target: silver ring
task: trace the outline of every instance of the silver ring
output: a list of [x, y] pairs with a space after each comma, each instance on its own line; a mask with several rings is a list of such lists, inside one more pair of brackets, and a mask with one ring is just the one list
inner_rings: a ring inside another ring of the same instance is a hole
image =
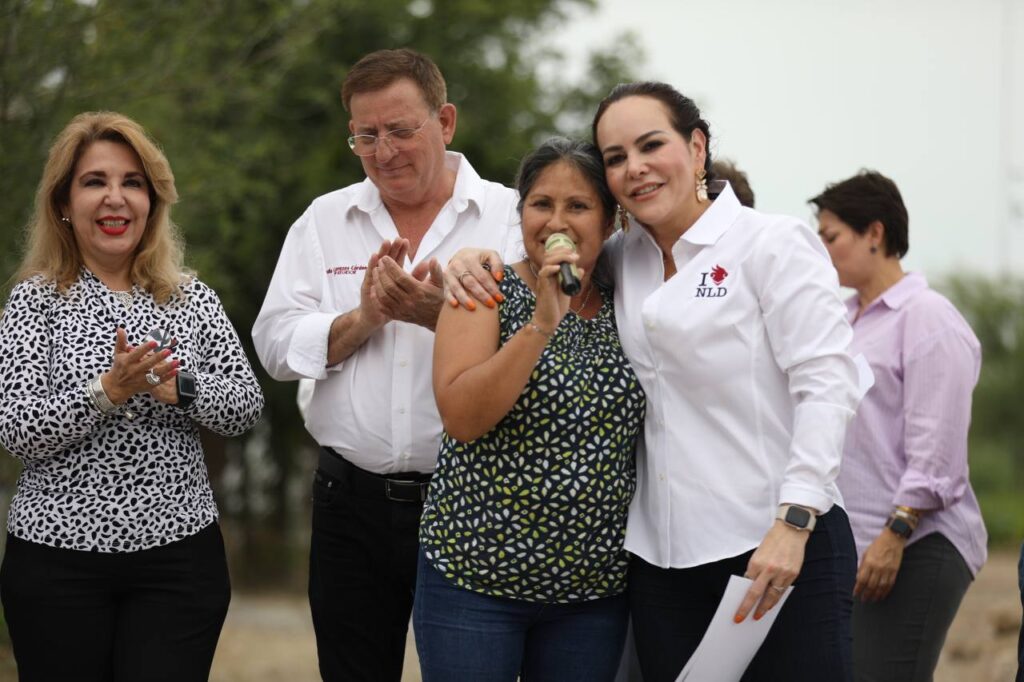
[[780, 593], [784, 593], [785, 592], [787, 588], [773, 585], [769, 585], [770, 588]]
[[145, 378], [148, 384], [152, 386], [155, 386], [160, 384], [162, 380], [152, 369], [146, 373]]
[[463, 277], [473, 274], [468, 271], [463, 271], [462, 273], [457, 276], [457, 280], [461, 283]]

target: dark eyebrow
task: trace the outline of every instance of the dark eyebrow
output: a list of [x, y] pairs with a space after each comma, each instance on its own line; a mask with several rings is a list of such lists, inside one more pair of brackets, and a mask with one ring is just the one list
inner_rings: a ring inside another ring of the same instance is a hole
[[[664, 133], [665, 131], [655, 129], [639, 136], [634, 140], [634, 144], [639, 144], [641, 143], [651, 136]], [[602, 155], [611, 151], [620, 151], [624, 148], [620, 145], [612, 145], [601, 150]]]

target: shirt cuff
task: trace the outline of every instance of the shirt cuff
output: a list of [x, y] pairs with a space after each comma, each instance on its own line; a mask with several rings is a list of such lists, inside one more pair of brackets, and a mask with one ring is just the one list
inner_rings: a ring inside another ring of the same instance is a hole
[[921, 471], [909, 470], [904, 473], [893, 499], [893, 506], [900, 505], [926, 511], [947, 508], [961, 499], [966, 492], [967, 486], [966, 480], [961, 477], [939, 477], [929, 476]]
[[287, 354], [287, 365], [293, 371], [303, 376], [319, 380], [327, 378], [327, 357], [330, 328], [337, 315], [333, 313], [310, 313], [302, 318], [295, 327]]
[[833, 505], [832, 498], [818, 489], [810, 488], [797, 484], [785, 483], [780, 490], [780, 504], [792, 504], [817, 510], [819, 516], [829, 511]]

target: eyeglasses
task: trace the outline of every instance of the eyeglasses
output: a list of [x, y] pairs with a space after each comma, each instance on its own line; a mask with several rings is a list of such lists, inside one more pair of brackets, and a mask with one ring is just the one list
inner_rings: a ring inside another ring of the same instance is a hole
[[414, 128], [404, 128], [392, 130], [382, 135], [359, 134], [350, 136], [347, 141], [350, 147], [356, 155], [361, 157], [374, 155], [377, 151], [380, 141], [386, 141], [393, 151], [402, 151], [410, 147], [413, 139], [429, 120], [429, 117], [418, 126]]

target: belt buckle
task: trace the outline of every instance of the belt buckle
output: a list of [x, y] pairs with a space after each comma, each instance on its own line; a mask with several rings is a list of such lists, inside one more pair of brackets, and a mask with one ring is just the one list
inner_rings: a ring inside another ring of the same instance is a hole
[[397, 490], [407, 486], [416, 486], [418, 494], [419, 502], [424, 502], [426, 497], [426, 486], [422, 483], [414, 481], [405, 481], [393, 479], [385, 479], [385, 492], [386, 498], [392, 501], [405, 502], [415, 502], [411, 497], [396, 496], [392, 494], [392, 484], [395, 484]]

